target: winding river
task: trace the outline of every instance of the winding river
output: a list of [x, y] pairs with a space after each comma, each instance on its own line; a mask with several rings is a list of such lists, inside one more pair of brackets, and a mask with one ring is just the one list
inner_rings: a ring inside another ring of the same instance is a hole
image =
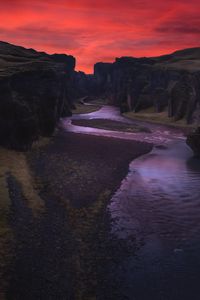
[[109, 106], [104, 106], [99, 111], [89, 114], [72, 116], [76, 119], [88, 119], [99, 118], [115, 120], [121, 122], [142, 124], [149, 127], [153, 133], [124, 133], [72, 125], [70, 119], [63, 120], [65, 130], [79, 133], [99, 135], [124, 139], [130, 139], [151, 142], [155, 145], [152, 152], [131, 162], [128, 175], [122, 182], [120, 187], [112, 198], [108, 207], [112, 220], [112, 234], [121, 240], [128, 242], [133, 251], [116, 269], [113, 276], [118, 277], [124, 295], [122, 299], [139, 300], [180, 300], [184, 299], [199, 300], [200, 296], [200, 160], [193, 158], [192, 152], [186, 145], [184, 136], [179, 130], [160, 125], [137, 121], [131, 121], [121, 116], [117, 108]]

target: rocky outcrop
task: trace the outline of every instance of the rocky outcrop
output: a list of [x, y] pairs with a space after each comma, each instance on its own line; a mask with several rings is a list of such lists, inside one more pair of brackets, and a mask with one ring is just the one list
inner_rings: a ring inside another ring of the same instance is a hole
[[134, 110], [136, 112], [153, 106], [155, 112], [162, 112], [164, 109], [168, 111], [168, 116], [177, 120], [184, 118], [188, 123], [199, 122], [200, 120], [199, 108], [200, 104], [200, 48], [194, 48], [175, 52], [173, 54], [152, 58], [141, 58], [127, 57], [117, 58], [115, 62], [111, 64], [105, 63], [96, 63], [94, 70], [94, 74], [98, 82], [102, 94], [107, 96], [111, 104], [119, 105], [122, 112]]
[[69, 88], [75, 65], [75, 60], [72, 56], [62, 55], [47, 55], [46, 53], [38, 52], [32, 49], [27, 49], [2, 42], [0, 42], [0, 144], [9, 147], [17, 149], [25, 149], [31, 146], [32, 142], [40, 135], [44, 136], [48, 136], [52, 134], [57, 122], [61, 116], [66, 116], [70, 114], [70, 103]]
[[195, 156], [200, 157], [200, 127], [198, 127], [194, 132], [190, 133], [187, 137], [186, 143], [188, 144], [193, 151]]

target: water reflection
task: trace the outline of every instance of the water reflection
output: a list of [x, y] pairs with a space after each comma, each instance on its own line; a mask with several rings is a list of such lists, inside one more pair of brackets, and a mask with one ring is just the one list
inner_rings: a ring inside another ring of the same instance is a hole
[[[109, 209], [113, 220], [112, 227], [113, 234], [119, 238], [133, 241], [132, 249], [137, 249], [135, 255], [131, 256], [122, 262], [124, 272], [122, 281], [126, 288], [126, 295], [128, 300], [135, 295], [136, 299], [198, 299], [200, 291], [198, 280], [200, 273], [200, 260], [199, 256], [200, 244], [200, 160], [191, 158], [191, 150], [181, 141], [169, 142], [167, 150], [155, 149], [149, 154], [132, 162], [130, 166], [130, 171], [127, 177], [122, 183], [121, 187], [113, 197]], [[122, 276], [119, 271], [118, 276]]]
[[[126, 238], [126, 229], [128, 233], [134, 228], [135, 221], [141, 218], [145, 218], [144, 212], [147, 212], [148, 219], [153, 209], [160, 213], [155, 220], [150, 220], [153, 224], [163, 222], [163, 217], [167, 218], [176, 223], [178, 219], [185, 226], [187, 222], [192, 224], [200, 220], [200, 162], [196, 161], [188, 167], [188, 162], [191, 155], [191, 151], [182, 141], [170, 143], [169, 148], [165, 150], [161, 150], [155, 149], [149, 154], [132, 162], [130, 166], [130, 171], [128, 175], [117, 192], [112, 199], [111, 204], [109, 208], [114, 219], [118, 220], [112, 224], [115, 232], [119, 231], [121, 236], [121, 231]], [[140, 206], [139, 211], [135, 206], [136, 204]], [[133, 227], [130, 221], [133, 220]], [[198, 219], [194, 220], [195, 215]], [[129, 222], [127, 228], [127, 219]], [[169, 223], [164, 225], [170, 226]], [[141, 217], [141, 209], [143, 213]], [[199, 226], [199, 233], [200, 231], [200, 223]]]

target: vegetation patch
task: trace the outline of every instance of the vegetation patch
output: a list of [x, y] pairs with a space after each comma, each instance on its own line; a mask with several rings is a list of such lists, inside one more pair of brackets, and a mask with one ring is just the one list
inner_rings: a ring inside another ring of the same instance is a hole
[[124, 123], [116, 121], [104, 119], [94, 119], [90, 120], [72, 120], [72, 124], [75, 125], [87, 127], [99, 128], [100, 129], [125, 132], [133, 133], [142, 132], [151, 133], [151, 131], [149, 128], [135, 124]]
[[23, 194], [25, 198], [27, 201], [27, 206], [28, 206], [32, 209], [34, 214], [42, 209], [43, 209], [44, 205], [43, 201], [42, 200], [38, 195], [37, 191], [37, 184], [35, 183], [29, 167], [27, 161], [25, 153], [21, 152], [18, 152], [1, 148], [0, 149], [0, 177], [4, 177], [7, 172], [11, 173], [14, 177], [16, 177], [21, 185]]
[[0, 148], [0, 300], [5, 298], [4, 292], [6, 288], [7, 277], [9, 266], [12, 260], [13, 255], [12, 251], [13, 235], [12, 229], [9, 222], [11, 203], [7, 181], [7, 176], [10, 174], [16, 178], [17, 178], [22, 188], [23, 194], [26, 200], [27, 205], [32, 209], [34, 215], [43, 210], [44, 205], [36, 190], [36, 182], [34, 182], [32, 175], [28, 166], [25, 154], [21, 152], [12, 151], [4, 148]]
[[76, 109], [73, 109], [72, 112], [74, 114], [86, 114], [94, 112], [100, 109], [101, 107], [101, 105], [99, 104], [76, 104]]
[[173, 127], [185, 129], [190, 128], [195, 128], [195, 125], [193, 124], [187, 124], [185, 119], [181, 119], [177, 121], [174, 120], [174, 118], [170, 118], [168, 117], [168, 113], [166, 110], [162, 112], [156, 113], [158, 112], [154, 112], [152, 108], [147, 108], [149, 109], [141, 110], [141, 111], [136, 113], [132, 111], [131, 112], [127, 112], [123, 114], [124, 116], [134, 120], [135, 119], [141, 120], [164, 125], [173, 126]]
[[[74, 285], [75, 297], [78, 300], [91, 299], [95, 299], [94, 296], [98, 284], [97, 265], [101, 259], [100, 250], [99, 253], [96, 251], [97, 243], [101, 248], [100, 242], [105, 245], [104, 234], [104, 230], [101, 219], [104, 214], [107, 203], [111, 194], [111, 190], [103, 190], [97, 197], [96, 201], [92, 205], [87, 207], [77, 208], [71, 206], [70, 201], [62, 200], [65, 204], [69, 224], [75, 238], [76, 249], [72, 257], [72, 264], [73, 272], [75, 275]], [[108, 259], [108, 255], [104, 254], [104, 259]], [[97, 252], [99, 255], [98, 257]]]
[[10, 227], [8, 223], [8, 218], [10, 207], [10, 201], [6, 180], [6, 174], [4, 175], [0, 174], [0, 299], [5, 299], [5, 295], [6, 283], [7, 278], [6, 271], [11, 259], [10, 246], [12, 239], [12, 232]]

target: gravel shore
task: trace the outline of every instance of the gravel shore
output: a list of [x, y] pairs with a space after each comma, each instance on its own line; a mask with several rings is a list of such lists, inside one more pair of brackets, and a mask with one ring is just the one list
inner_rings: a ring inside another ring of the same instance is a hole
[[15, 237], [15, 255], [7, 299], [68, 299], [72, 300], [107, 299], [122, 299], [118, 282], [109, 282], [109, 276], [112, 272], [112, 268], [123, 255], [127, 255], [128, 248], [123, 242], [112, 237], [110, 230], [110, 217], [106, 209], [112, 195], [120, 185], [121, 180], [126, 176], [130, 161], [139, 156], [148, 152], [152, 149], [152, 145], [140, 142], [70, 133], [59, 131], [49, 144], [39, 149], [34, 150], [27, 154], [27, 158], [31, 171], [34, 176], [39, 196], [44, 200], [44, 210], [37, 218], [31, 209], [26, 207], [23, 195], [20, 189], [20, 184], [11, 176], [8, 181], [12, 206], [12, 215], [11, 222]]

